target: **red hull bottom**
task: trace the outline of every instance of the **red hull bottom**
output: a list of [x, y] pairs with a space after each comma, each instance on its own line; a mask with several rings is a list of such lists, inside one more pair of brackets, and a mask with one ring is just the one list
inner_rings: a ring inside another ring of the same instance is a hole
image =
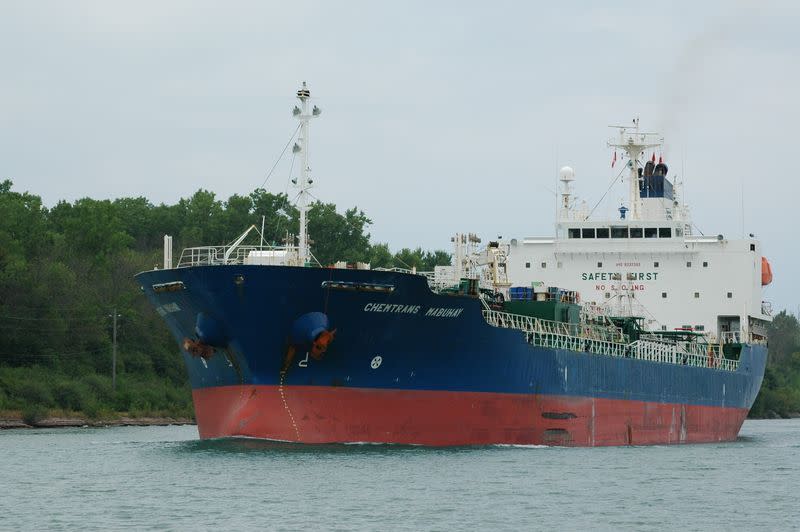
[[193, 395], [200, 438], [241, 436], [306, 443], [367, 442], [432, 445], [536, 444], [579, 446], [636, 445], [730, 441], [736, 439], [748, 409], [604, 399], [597, 398], [472, 392], [366, 389], [312, 386], [226, 386], [193, 390]]

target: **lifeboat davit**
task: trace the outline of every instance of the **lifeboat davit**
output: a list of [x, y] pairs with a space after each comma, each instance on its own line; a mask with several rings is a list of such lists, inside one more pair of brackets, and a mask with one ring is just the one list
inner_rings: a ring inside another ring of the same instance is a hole
[[772, 273], [770, 264], [766, 258], [762, 256], [761, 281], [762, 286], [768, 285], [772, 282], [773, 278], [773, 274]]

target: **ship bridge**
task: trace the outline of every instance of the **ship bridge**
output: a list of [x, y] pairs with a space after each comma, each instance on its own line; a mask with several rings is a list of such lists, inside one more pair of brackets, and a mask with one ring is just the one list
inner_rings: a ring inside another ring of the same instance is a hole
[[554, 236], [515, 238], [503, 243], [508, 245], [507, 271], [509, 281], [515, 286], [546, 285], [579, 291], [583, 300], [597, 305], [612, 314], [645, 316], [649, 328], [664, 330], [688, 330], [702, 332], [716, 339], [737, 334], [763, 336], [771, 314], [769, 304], [762, 301], [764, 280], [772, 281], [768, 262], [762, 258], [761, 245], [754, 236], [734, 240], [721, 234], [693, 235], [690, 208], [681, 201], [681, 186], [669, 173], [669, 168], [660, 153], [664, 142], [662, 135], [640, 131], [638, 119], [629, 126], [613, 126], [618, 134], [607, 143], [613, 151], [612, 166], [620, 171], [613, 183], [626, 180], [629, 194], [627, 204], [620, 205], [616, 219], [597, 220], [585, 202], [578, 202], [573, 193], [576, 172], [568, 166], [559, 170], [560, 198]]

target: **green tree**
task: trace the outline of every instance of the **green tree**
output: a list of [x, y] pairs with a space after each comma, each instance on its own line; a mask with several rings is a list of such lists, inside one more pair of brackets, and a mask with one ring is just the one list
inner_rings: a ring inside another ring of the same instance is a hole
[[87, 255], [91, 257], [98, 263], [103, 263], [112, 255], [133, 244], [133, 239], [125, 230], [115, 208], [109, 200], [95, 200], [88, 198], [83, 198], [72, 204], [60, 202], [54, 207], [50, 214], [55, 230], [62, 233], [70, 248], [73, 252]]
[[769, 350], [769, 360], [771, 365], [779, 364], [787, 359], [791, 354], [800, 350], [800, 325], [796, 317], [783, 310], [773, 317], [773, 321], [768, 326]]
[[297, 233], [297, 225], [298, 214], [296, 209], [290, 203], [286, 194], [273, 194], [259, 188], [253, 191], [250, 195], [255, 222], [260, 231], [262, 217], [264, 217], [264, 233], [265, 242], [272, 245], [283, 245], [287, 232]]
[[178, 204], [178, 211], [182, 217], [183, 223], [179, 230], [180, 243], [185, 247], [224, 244], [237, 235], [232, 236], [224, 234], [223, 204], [215, 198], [215, 194], [201, 188], [188, 199], [181, 199]]
[[253, 205], [253, 199], [249, 196], [242, 196], [234, 194], [225, 203], [222, 218], [222, 231], [228, 235], [227, 240], [229, 241], [237, 237], [251, 225], [257, 224], [257, 217], [252, 213]]
[[800, 412], [800, 325], [796, 317], [782, 310], [776, 315], [768, 326], [769, 348], [769, 361], [762, 384], [761, 390], [750, 412], [751, 417], [777, 416], [784, 417]]
[[153, 212], [155, 208], [151, 202], [143, 197], [138, 197], [134, 198], [122, 198], [114, 200], [112, 204], [121, 229], [134, 239], [135, 247], [138, 250], [145, 251], [153, 247], [158, 245], [158, 237], [153, 224], [154, 221]]
[[315, 202], [310, 207], [308, 217], [309, 237], [313, 241], [312, 252], [321, 265], [326, 265], [339, 261], [347, 261], [351, 262], [368, 260], [370, 251], [369, 234], [365, 230], [372, 222], [363, 212], [354, 207], [345, 211], [343, 215], [338, 213], [334, 204]]
[[387, 243], [383, 243], [371, 245], [369, 252], [369, 261], [372, 268], [391, 268], [394, 264], [394, 258]]
[[46, 212], [39, 197], [27, 193], [18, 193], [11, 190], [13, 183], [9, 180], [5, 180], [0, 185], [0, 268], [5, 261], [20, 259], [28, 259], [41, 253], [47, 244], [46, 233]]
[[433, 258], [420, 247], [413, 249], [407, 248], [403, 248], [396, 252], [394, 256], [395, 265], [402, 268], [410, 269], [415, 268], [420, 271], [428, 271], [433, 270]]
[[441, 250], [436, 250], [432, 252], [425, 252], [423, 259], [423, 266], [426, 271], [433, 271], [436, 266], [446, 266], [451, 264], [451, 254]]

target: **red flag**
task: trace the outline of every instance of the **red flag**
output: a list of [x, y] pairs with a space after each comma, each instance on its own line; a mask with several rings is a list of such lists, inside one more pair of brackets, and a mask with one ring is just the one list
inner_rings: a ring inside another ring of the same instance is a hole
[[611, 167], [614, 168], [617, 159], [617, 155], [615, 150], [613, 157], [612, 162], [612, 163]]

